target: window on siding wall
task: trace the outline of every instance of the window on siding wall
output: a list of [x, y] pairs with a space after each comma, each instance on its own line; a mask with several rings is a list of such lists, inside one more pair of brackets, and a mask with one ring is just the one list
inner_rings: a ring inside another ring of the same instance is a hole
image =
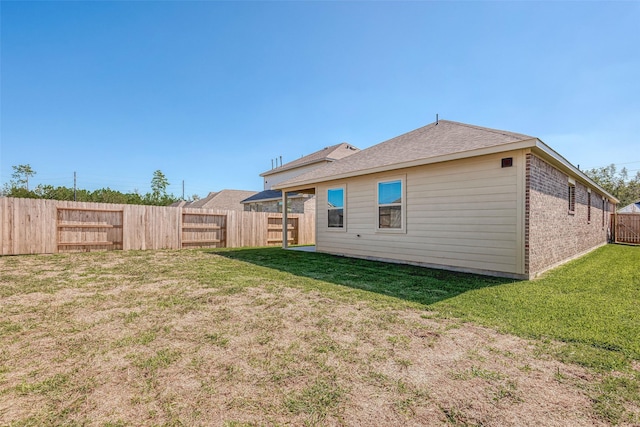
[[587, 222], [590, 223], [591, 221], [591, 192], [589, 191], [587, 195]]
[[575, 185], [569, 182], [568, 187], [568, 211], [571, 215], [575, 213]]
[[335, 189], [328, 189], [327, 193], [328, 207], [328, 228], [344, 228], [344, 188], [337, 188]]
[[402, 215], [403, 201], [402, 180], [393, 180], [395, 181], [378, 182], [378, 229], [402, 229]]

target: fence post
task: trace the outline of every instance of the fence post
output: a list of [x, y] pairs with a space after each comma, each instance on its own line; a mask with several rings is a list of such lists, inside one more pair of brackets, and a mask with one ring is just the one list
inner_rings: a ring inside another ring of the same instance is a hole
[[282, 245], [283, 249], [288, 249], [288, 214], [287, 204], [288, 200], [286, 191], [283, 191], [282, 216], [282, 224], [283, 236]]

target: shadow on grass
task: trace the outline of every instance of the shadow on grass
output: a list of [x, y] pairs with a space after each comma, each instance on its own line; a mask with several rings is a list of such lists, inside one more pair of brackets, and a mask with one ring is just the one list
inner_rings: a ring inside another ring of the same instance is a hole
[[385, 295], [424, 305], [429, 305], [450, 298], [472, 290], [512, 283], [515, 280], [465, 273], [460, 273], [422, 267], [365, 260], [319, 253], [285, 250], [278, 248], [244, 248], [242, 249], [226, 249], [207, 251], [209, 253], [306, 278], [316, 279], [334, 284]]

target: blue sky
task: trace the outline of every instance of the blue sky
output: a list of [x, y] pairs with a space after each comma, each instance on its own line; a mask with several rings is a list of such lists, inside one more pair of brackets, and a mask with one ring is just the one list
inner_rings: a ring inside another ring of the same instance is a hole
[[616, 164], [635, 173], [640, 165], [640, 2], [124, 2], [55, 2], [1, 1], [0, 184], [10, 180], [13, 165], [29, 163], [37, 173], [31, 183], [72, 186], [75, 170], [80, 188], [148, 192], [153, 172], [160, 168], [170, 181], [169, 192], [181, 196], [184, 179], [186, 196], [229, 188], [262, 190], [261, 173], [271, 168], [271, 159], [282, 156], [285, 163], [329, 145], [346, 141], [362, 149], [435, 121], [436, 112], [440, 118], [537, 136], [573, 163], [584, 168]]

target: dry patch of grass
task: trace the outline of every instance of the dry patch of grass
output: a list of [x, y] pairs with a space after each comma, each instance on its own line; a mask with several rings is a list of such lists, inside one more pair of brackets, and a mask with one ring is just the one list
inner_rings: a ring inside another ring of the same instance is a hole
[[577, 365], [564, 363], [538, 350], [539, 344], [453, 319], [440, 319], [413, 302], [385, 296], [363, 297], [363, 293], [318, 280], [307, 279], [201, 251], [161, 251], [153, 252], [117, 252], [0, 258], [0, 425], [217, 425], [221, 426], [296, 425], [606, 425], [594, 409], [593, 388], [599, 374]]

